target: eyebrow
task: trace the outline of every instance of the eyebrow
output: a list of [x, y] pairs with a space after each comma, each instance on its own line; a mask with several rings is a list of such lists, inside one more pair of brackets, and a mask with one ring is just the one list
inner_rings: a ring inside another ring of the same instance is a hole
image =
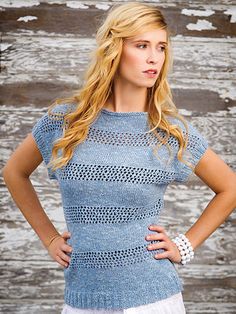
[[[136, 42], [145, 42], [150, 43], [150, 41], [146, 40], [138, 39], [140, 40], [131, 41], [135, 43]], [[163, 41], [159, 41], [158, 43], [165, 44], [167, 45], [167, 42]]]

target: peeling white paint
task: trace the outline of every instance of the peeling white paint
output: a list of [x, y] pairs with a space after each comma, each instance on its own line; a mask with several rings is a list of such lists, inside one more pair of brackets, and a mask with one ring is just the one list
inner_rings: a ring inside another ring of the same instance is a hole
[[35, 20], [39, 19], [35, 16], [24, 16], [19, 18], [18, 17], [17, 21], [22, 21], [26, 22], [34, 20]]
[[109, 9], [111, 7], [109, 5], [102, 3], [98, 3], [94, 6], [97, 8], [102, 10], [106, 10], [105, 11]]
[[181, 114], [185, 116], [191, 116], [192, 115], [192, 111], [182, 108], [179, 108], [180, 115]]
[[206, 20], [199, 20], [199, 18], [196, 24], [190, 23], [186, 25], [186, 28], [190, 30], [202, 31], [203, 30], [213, 30], [218, 29], [212, 25], [212, 23]]
[[[177, 34], [176, 36], [172, 36], [172, 43], [180, 41], [183, 42], [196, 43], [196, 42], [200, 43], [204, 43], [208, 44], [209, 42], [209, 37], [201, 37], [189, 36], [185, 36], [181, 34]], [[233, 42], [233, 46], [235, 49], [236, 42], [236, 38], [228, 36], [224, 37], [226, 38], [214, 37], [210, 38], [212, 44], [213, 43], [221, 43], [222, 45], [226, 43], [232, 44]], [[18, 33], [14, 33], [14, 36], [18, 35], [16, 34]]]
[[36, 6], [40, 5], [40, 2], [37, 0], [20, 0], [16, 1], [10, 0], [1, 0], [1, 4], [0, 2], [1, 7], [9, 7], [16, 8], [27, 7]]
[[228, 109], [230, 113], [230, 114], [235, 115], [236, 115], [236, 107], [229, 107]]
[[12, 46], [12, 44], [2, 43], [1, 46], [1, 50], [2, 52], [6, 50], [10, 47]]
[[214, 14], [215, 12], [216, 11], [210, 10], [200, 10], [186, 9], [182, 9], [181, 13], [188, 16], [210, 16]]
[[182, 78], [178, 77], [178, 81], [175, 83], [171, 83], [172, 88], [177, 89], [183, 89], [183, 87], [186, 89], [193, 85], [196, 90], [202, 90], [206, 91], [206, 87], [204, 86], [207, 86], [207, 91], [211, 91], [214, 92], [224, 101], [226, 97], [232, 99], [232, 100], [236, 100], [235, 90], [235, 86], [234, 86], [225, 80], [226, 81], [222, 81], [211, 79], [202, 79], [186, 78], [180, 79]]
[[88, 9], [89, 7], [89, 6], [84, 4], [77, 1], [67, 1], [66, 4], [67, 7], [77, 9]]
[[[87, 67], [89, 53], [94, 50], [96, 44], [95, 39], [88, 38], [81, 38], [76, 34], [54, 34], [43, 31], [39, 31], [23, 30], [25, 31], [9, 32], [9, 41], [4, 37], [5, 44], [14, 44], [14, 49], [9, 49], [6, 54], [8, 58], [2, 62], [7, 69], [11, 69], [11, 72], [2, 72], [0, 79], [0, 85], [22, 82], [28, 82], [38, 79], [45, 81], [49, 80], [49, 75], [51, 81], [56, 81], [68, 84], [80, 84], [82, 80], [82, 73]], [[236, 91], [234, 83], [235, 75], [232, 70], [236, 65], [236, 38], [216, 38], [189, 36], [176, 35], [172, 40], [175, 65], [171, 79], [173, 88], [187, 89], [194, 85], [196, 89], [204, 89], [207, 85], [207, 90], [215, 92], [224, 100], [226, 96], [234, 101], [236, 98]], [[59, 72], [54, 70], [59, 66], [62, 68]], [[14, 37], [14, 43], [11, 41]]]
[[225, 99], [229, 98], [230, 99], [236, 99], [236, 90], [232, 85], [232, 89], [230, 90], [227, 88], [221, 88], [223, 89], [219, 92], [221, 93], [219, 93], [221, 98]]
[[223, 12], [223, 13], [227, 15], [231, 15], [230, 22], [231, 23], [236, 23], [236, 7], [232, 7], [230, 8]]

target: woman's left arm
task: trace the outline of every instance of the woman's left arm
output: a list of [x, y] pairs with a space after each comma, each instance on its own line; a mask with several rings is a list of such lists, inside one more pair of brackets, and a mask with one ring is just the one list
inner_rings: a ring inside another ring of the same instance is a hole
[[212, 189], [216, 194], [211, 200], [198, 219], [185, 234], [192, 245], [193, 249], [195, 249], [199, 246], [221, 225], [236, 207], [236, 175], [232, 169], [212, 150], [208, 148], [205, 153], [196, 166], [194, 172], [200, 179]]
[[[236, 175], [230, 167], [212, 150], [208, 147], [204, 154], [195, 167], [194, 173], [216, 193], [195, 223], [190, 228], [185, 234], [192, 246], [193, 250], [194, 250], [204, 242], [225, 220], [231, 213], [236, 206]], [[168, 258], [174, 262], [180, 263], [181, 257], [180, 253], [176, 245], [169, 237], [164, 227], [159, 225], [152, 224], [148, 229], [157, 232], [144, 236], [147, 241], [157, 240], [161, 241], [147, 246], [148, 250], [164, 249], [165, 251], [154, 256], [157, 259]]]

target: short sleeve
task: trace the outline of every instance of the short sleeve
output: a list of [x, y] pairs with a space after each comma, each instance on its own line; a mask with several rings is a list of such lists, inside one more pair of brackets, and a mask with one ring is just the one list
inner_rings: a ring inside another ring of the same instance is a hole
[[[184, 151], [183, 158], [192, 164], [193, 167], [195, 168], [200, 160], [203, 156], [209, 146], [208, 140], [207, 139], [192, 123], [185, 119], [187, 123], [188, 127], [188, 141], [186, 150]], [[175, 154], [174, 161], [174, 169], [176, 174], [176, 178], [175, 181], [179, 182], [183, 182], [187, 181], [190, 175], [192, 174], [193, 170], [187, 165], [177, 159], [177, 154]], [[183, 126], [182, 122], [181, 122], [183, 134], [186, 135], [185, 127]]]
[[48, 165], [52, 155], [52, 150], [55, 140], [62, 136], [63, 130], [62, 131], [63, 120], [63, 116], [67, 110], [68, 106], [64, 105], [57, 105], [53, 108], [51, 113], [46, 112], [37, 120], [33, 127], [31, 132], [33, 136], [39, 150], [42, 156], [44, 162], [47, 168], [48, 175], [49, 179], [53, 180], [57, 180], [56, 171], [53, 171]]

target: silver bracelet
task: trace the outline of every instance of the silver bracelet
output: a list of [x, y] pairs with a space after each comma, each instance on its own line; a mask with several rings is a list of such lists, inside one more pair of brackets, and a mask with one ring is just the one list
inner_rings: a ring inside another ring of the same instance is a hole
[[180, 263], [183, 265], [184, 265], [188, 262], [194, 258], [194, 251], [190, 242], [187, 237], [183, 234], [179, 234], [178, 236], [171, 240], [175, 243], [179, 250], [180, 251], [181, 259]]

